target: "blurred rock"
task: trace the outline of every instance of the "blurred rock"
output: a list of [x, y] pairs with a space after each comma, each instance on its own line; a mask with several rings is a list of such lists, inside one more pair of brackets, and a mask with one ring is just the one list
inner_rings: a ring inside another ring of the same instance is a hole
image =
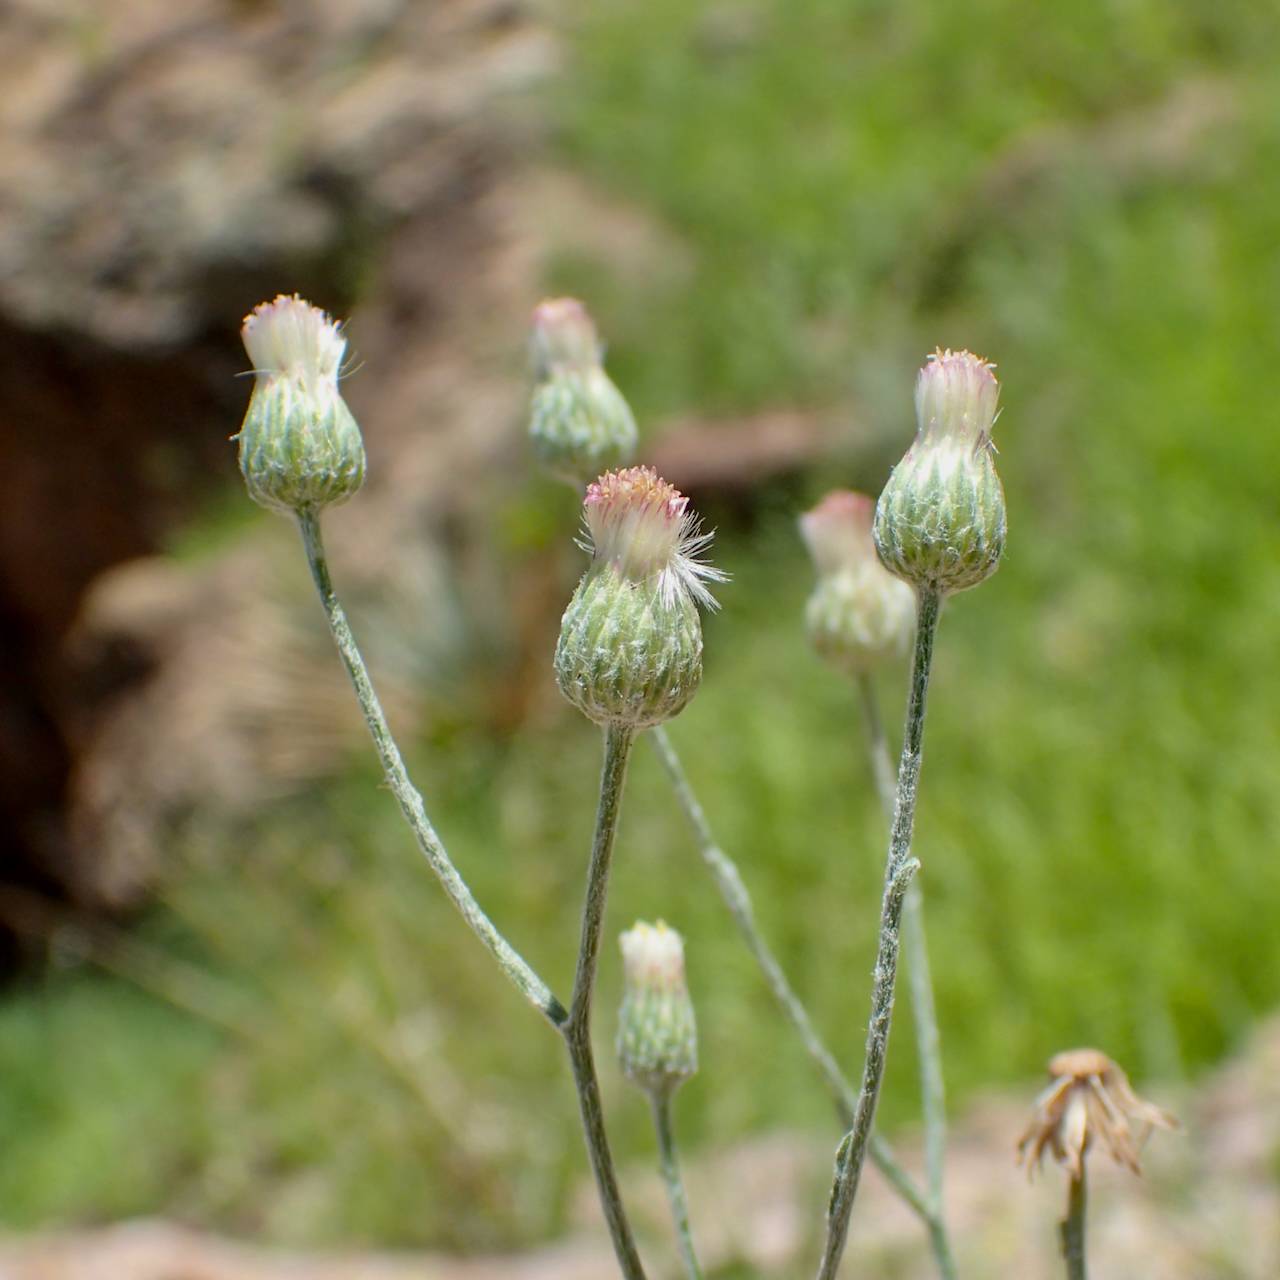
[[[191, 781], [176, 785], [184, 757], [211, 778], [213, 793], [253, 791], [223, 775], [227, 741], [211, 746], [214, 685], [238, 691], [217, 719], [228, 726], [253, 698], [243, 674], [290, 667], [292, 624], [246, 596], [263, 588], [255, 553], [245, 552], [240, 573], [191, 569], [185, 581], [155, 565], [99, 585], [67, 646], [84, 590], [105, 568], [155, 551], [196, 502], [234, 476], [233, 434], [246, 398], [237, 320], [261, 298], [296, 289], [343, 315], [360, 298], [356, 358], [377, 358], [378, 375], [351, 379], [349, 398], [364, 423], [375, 472], [359, 526], [336, 557], [354, 588], [384, 560], [410, 562], [401, 611], [423, 610], [424, 592], [436, 592], [426, 632], [452, 627], [432, 545], [458, 525], [465, 488], [509, 439], [518, 411], [511, 388], [458, 352], [493, 349], [477, 339], [477, 318], [509, 314], [518, 338], [531, 298], [501, 184], [539, 128], [523, 95], [553, 64], [554, 46], [516, 0], [340, 3], [122, 0], [109, 5], [0, 0], [0, 67], [7, 89], [0, 106], [0, 611], [8, 677], [0, 693], [0, 846], [6, 878], [43, 887], [59, 883], [84, 902], [124, 900], [157, 854], [153, 801], [169, 779], [167, 815], [191, 795]], [[272, 786], [257, 750], [235, 768]], [[207, 705], [182, 729], [173, 712], [201, 695]], [[304, 752], [317, 759], [334, 735], [318, 733]], [[124, 858], [110, 833], [137, 827]], [[150, 722], [127, 696], [137, 690], [153, 704]], [[285, 776], [302, 766], [276, 758]]]

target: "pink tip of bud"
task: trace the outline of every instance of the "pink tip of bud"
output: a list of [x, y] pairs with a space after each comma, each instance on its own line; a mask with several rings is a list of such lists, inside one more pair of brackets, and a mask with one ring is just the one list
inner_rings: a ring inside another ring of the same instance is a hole
[[346, 345], [339, 326], [327, 313], [295, 295], [278, 295], [273, 301], [260, 304], [245, 318], [242, 327], [242, 339], [257, 374], [298, 378], [311, 392], [326, 383], [336, 386]]
[[686, 592], [707, 608], [715, 605], [703, 581], [726, 581], [726, 575], [698, 558], [711, 542], [711, 535], [699, 532], [696, 517], [689, 507], [689, 499], [658, 475], [652, 467], [640, 465], [608, 472], [588, 486], [584, 499], [584, 516], [596, 559], [610, 562], [627, 577], [637, 581], [661, 574], [665, 594], [671, 600], [678, 589]]
[[596, 328], [585, 306], [577, 299], [565, 297], [545, 300], [534, 309], [532, 320], [531, 351], [535, 376], [541, 380], [560, 370], [589, 368], [600, 364], [600, 347]]
[[872, 535], [875, 501], [866, 495], [847, 490], [834, 490], [827, 494], [813, 509], [799, 517], [800, 531], [820, 575], [854, 567], [863, 560], [879, 563]]
[[917, 377], [916, 406], [920, 432], [935, 436], [971, 440], [981, 445], [988, 439], [996, 414], [999, 386], [995, 373], [995, 364], [969, 352], [938, 348], [927, 360]]
[[639, 465], [606, 473], [588, 486], [584, 500], [589, 520], [595, 507], [597, 519], [604, 521], [627, 514], [646, 512], [676, 523], [686, 514], [688, 499], [656, 473], [651, 466]]
[[660, 920], [654, 926], [640, 921], [631, 929], [620, 935], [620, 945], [623, 956], [625, 980], [630, 987], [643, 989], [676, 990], [683, 986], [685, 975], [683, 941], [680, 934]]

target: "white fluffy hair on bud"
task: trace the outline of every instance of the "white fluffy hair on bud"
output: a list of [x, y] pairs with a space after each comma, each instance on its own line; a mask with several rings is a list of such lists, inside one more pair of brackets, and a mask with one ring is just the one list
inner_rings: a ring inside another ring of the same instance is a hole
[[294, 378], [312, 393], [325, 387], [336, 388], [346, 345], [340, 326], [327, 313], [296, 295], [277, 295], [273, 301], [260, 304], [242, 323], [242, 340], [258, 375]]
[[928, 357], [917, 378], [915, 401], [919, 430], [926, 435], [971, 440], [980, 445], [987, 444], [997, 413], [999, 390], [994, 364], [966, 350], [939, 349]]
[[620, 935], [619, 941], [624, 963], [624, 974], [627, 984], [633, 987], [659, 987], [668, 989], [683, 982], [685, 973], [683, 940], [680, 934], [660, 920], [654, 925], [641, 921]]
[[588, 487], [584, 502], [584, 519], [588, 540], [585, 546], [597, 560], [609, 561], [627, 578], [641, 582], [657, 575], [664, 603], [670, 607], [682, 593], [710, 610], [718, 606], [704, 582], [727, 582], [727, 574], [700, 559], [715, 535], [701, 531], [696, 515], [688, 508], [688, 499], [648, 466], [636, 466], [606, 473]]

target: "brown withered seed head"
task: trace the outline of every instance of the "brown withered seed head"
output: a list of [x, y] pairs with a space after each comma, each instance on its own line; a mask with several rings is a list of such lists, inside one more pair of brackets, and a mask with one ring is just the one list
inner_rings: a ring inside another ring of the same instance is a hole
[[1084, 1158], [1095, 1138], [1100, 1140], [1114, 1160], [1136, 1174], [1141, 1174], [1139, 1152], [1153, 1128], [1177, 1129], [1176, 1118], [1136, 1095], [1123, 1070], [1100, 1050], [1084, 1048], [1066, 1051], [1055, 1056], [1047, 1066], [1053, 1083], [1036, 1099], [1034, 1116], [1018, 1142], [1018, 1163], [1026, 1162], [1029, 1175], [1041, 1166], [1046, 1149], [1076, 1179], [1082, 1177]]

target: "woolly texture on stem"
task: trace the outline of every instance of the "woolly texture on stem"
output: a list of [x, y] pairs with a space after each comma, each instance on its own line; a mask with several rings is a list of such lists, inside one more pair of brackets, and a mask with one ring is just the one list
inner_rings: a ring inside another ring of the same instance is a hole
[[[852, 1125], [858, 1097], [821, 1037], [759, 929], [751, 900], [736, 863], [718, 846], [704, 812], [690, 784], [664, 725], [652, 730], [650, 736], [668, 774], [678, 803], [692, 827], [702, 859], [713, 877], [722, 898], [777, 1003], [799, 1035], [805, 1049], [827, 1085], [842, 1125]], [[872, 1160], [906, 1203], [929, 1225], [933, 1216], [923, 1194], [896, 1160], [887, 1142], [873, 1134], [870, 1147]]]
[[818, 1273], [819, 1280], [834, 1280], [847, 1239], [849, 1221], [870, 1136], [885, 1066], [892, 1015], [904, 898], [917, 865], [910, 855], [920, 766], [927, 692], [941, 596], [934, 591], [921, 590], [907, 716], [887, 858], [878, 947], [861, 1088], [853, 1123], [839, 1151], [829, 1209], [826, 1241]]
[[612, 857], [628, 763], [635, 732], [626, 726], [610, 725], [604, 731], [604, 756], [596, 824], [583, 909], [581, 935], [571, 1007], [563, 1031], [577, 1085], [584, 1133], [601, 1203], [622, 1273], [627, 1280], [644, 1280], [645, 1274], [623, 1205], [606, 1133], [591, 1038], [591, 1013]]
[[558, 1030], [564, 1026], [570, 1016], [548, 987], [489, 920], [454, 866], [427, 816], [422, 798], [410, 779], [341, 604], [334, 591], [323, 546], [318, 516], [313, 510], [299, 513], [299, 523], [308, 562], [336, 647], [347, 670], [389, 786], [432, 871], [463, 918], [497, 960], [506, 975], [531, 1004]]
[[[913, 1022], [917, 1044], [925, 1134], [926, 1168], [931, 1215], [928, 1223], [933, 1250], [944, 1280], [955, 1278], [955, 1266], [943, 1212], [946, 1130], [945, 1092], [940, 1043], [924, 923], [922, 890], [918, 882], [912, 881], [904, 903], [902, 931]], [[876, 787], [888, 823], [892, 823], [895, 798], [895, 785], [887, 740], [870, 678], [863, 676], [858, 681], [863, 703], [870, 760]]]
[[652, 1112], [659, 1150], [660, 1168], [666, 1189], [681, 1258], [688, 1280], [702, 1280], [703, 1274], [696, 1255], [691, 1229], [686, 1195], [680, 1171], [671, 1113], [672, 1090], [660, 1089], [650, 1092]]

